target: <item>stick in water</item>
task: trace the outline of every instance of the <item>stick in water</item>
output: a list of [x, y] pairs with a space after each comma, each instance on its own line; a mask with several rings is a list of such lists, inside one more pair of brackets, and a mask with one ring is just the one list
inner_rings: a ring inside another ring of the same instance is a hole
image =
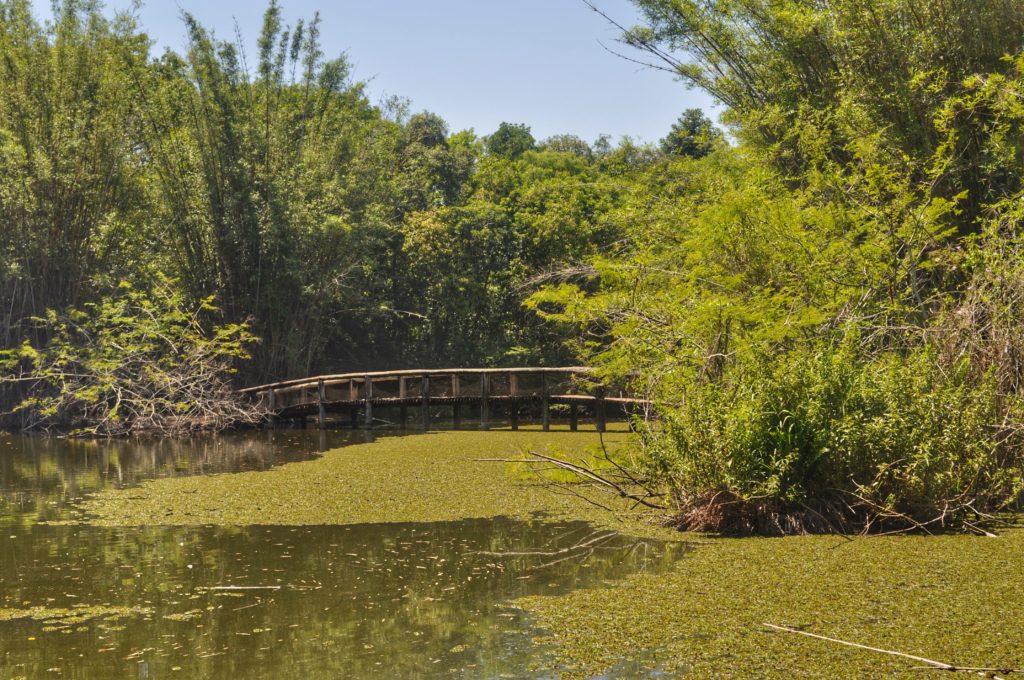
[[1008, 674], [1022, 672], [1018, 669], [976, 668], [960, 667], [926, 658], [901, 652], [877, 648], [812, 633], [793, 628], [767, 623], [763, 623], [767, 627], [779, 631], [792, 633], [856, 648], [904, 658], [925, 663], [932, 669], [953, 672], [965, 672], [974, 673], [982, 677], [990, 677], [996, 680], [1004, 680], [998, 676], [988, 675], [992, 673], [999, 673]]

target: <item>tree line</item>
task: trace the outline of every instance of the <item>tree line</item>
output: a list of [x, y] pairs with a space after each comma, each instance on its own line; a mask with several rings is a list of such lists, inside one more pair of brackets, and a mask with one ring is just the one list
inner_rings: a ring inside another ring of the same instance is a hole
[[220, 314], [208, 322], [248, 323], [260, 342], [251, 348], [254, 359], [242, 368], [246, 381], [291, 377], [323, 370], [388, 368], [414, 365], [552, 362], [567, 358], [557, 339], [520, 304], [531, 277], [557, 264], [578, 261], [621, 238], [617, 226], [599, 220], [620, 194], [616, 179], [626, 168], [647, 162], [651, 150], [631, 145], [591, 144], [567, 135], [537, 142], [525, 125], [504, 124], [490, 136], [451, 130], [440, 116], [427, 112], [412, 114], [402, 100], [374, 106], [343, 58], [327, 59], [320, 46], [318, 17], [286, 27], [278, 3], [268, 5], [256, 55], [248, 55], [235, 43], [220, 41], [188, 14], [182, 16], [189, 49], [153, 55], [149, 39], [128, 15], [104, 16], [97, 2], [61, 1], [51, 24], [42, 24], [25, 0], [0, 1], [0, 173], [5, 181], [0, 193], [0, 338], [6, 347], [47, 340], [50, 333], [32, 319], [102, 300], [127, 280], [138, 291], [163, 286], [169, 278], [190, 301], [213, 297]]

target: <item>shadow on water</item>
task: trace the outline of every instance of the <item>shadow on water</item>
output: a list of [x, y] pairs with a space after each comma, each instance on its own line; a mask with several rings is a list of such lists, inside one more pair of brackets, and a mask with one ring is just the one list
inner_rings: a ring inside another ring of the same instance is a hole
[[[149, 678], [442, 678], [556, 678], [547, 650], [532, 641], [537, 632], [523, 613], [507, 605], [514, 597], [561, 593], [614, 580], [636, 572], [665, 570], [686, 550], [684, 545], [629, 538], [579, 522], [525, 521], [499, 518], [437, 523], [302, 527], [230, 527], [114, 529], [38, 524], [37, 519], [62, 516], [65, 505], [83, 493], [155, 476], [257, 469], [306, 457], [320, 435], [316, 432], [278, 431], [187, 443], [156, 442], [135, 447], [124, 441], [108, 447], [8, 439], [0, 450], [0, 652], [0, 677]], [[648, 665], [629, 662], [609, 677], [645, 677]], [[335, 432], [335, 447], [354, 434]]]

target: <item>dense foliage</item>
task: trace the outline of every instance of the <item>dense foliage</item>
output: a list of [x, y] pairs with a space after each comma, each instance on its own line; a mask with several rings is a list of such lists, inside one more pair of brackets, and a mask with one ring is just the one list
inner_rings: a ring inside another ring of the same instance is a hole
[[427, 112], [412, 114], [400, 99], [375, 107], [352, 77], [346, 59], [326, 59], [319, 44], [319, 18], [285, 27], [277, 2], [269, 3], [254, 59], [236, 43], [220, 41], [186, 14], [182, 29], [189, 41], [186, 53], [151, 54], [149, 40], [128, 15], [106, 16], [97, 2], [58, 2], [55, 21], [44, 25], [34, 18], [29, 0], [0, 0], [0, 310], [0, 345], [47, 344], [53, 329], [30, 320], [110, 297], [124, 280], [142, 292], [174, 279], [185, 298], [197, 302], [213, 296], [227, 323], [247, 323], [261, 342], [252, 347], [253, 361], [241, 366], [241, 383], [338, 370], [371, 370], [415, 365], [541, 363], [568, 360], [561, 338], [521, 305], [535, 274], [584, 258], [619, 236], [599, 222], [618, 194], [601, 163], [622, 163], [610, 145], [595, 153], [585, 141], [562, 137], [538, 144], [526, 126], [506, 123], [490, 136], [450, 131], [443, 118]]
[[966, 3], [955, 0], [714, 1], [636, 0], [648, 24], [626, 31], [623, 39], [660, 67], [719, 98], [737, 145], [695, 160], [666, 161], [646, 171], [610, 218], [631, 225], [622, 251], [595, 261], [598, 285], [551, 287], [532, 301], [552, 318], [587, 329], [582, 348], [611, 374], [630, 376], [659, 403], [657, 423], [647, 427], [643, 462], [654, 477], [672, 484], [682, 526], [698, 529], [776, 532], [969, 525], [1017, 502], [1024, 487], [1021, 386], [1024, 315], [1020, 307], [1020, 223], [1024, 5], [998, 0]]
[[36, 350], [27, 340], [18, 348], [0, 351], [0, 370], [13, 375], [20, 399], [13, 409], [25, 429], [58, 429], [71, 433], [109, 436], [135, 432], [176, 433], [256, 422], [262, 414], [257, 406], [236, 400], [229, 377], [237, 360], [248, 358], [247, 347], [255, 340], [244, 324], [219, 325], [206, 334], [199, 315], [216, 311], [208, 298], [192, 308], [170, 281], [163, 281], [150, 293], [135, 290], [124, 282], [117, 294], [60, 315], [50, 309], [45, 317], [33, 320], [50, 338], [45, 347]]
[[709, 154], [717, 147], [722, 146], [724, 135], [700, 109], [687, 109], [672, 127], [668, 135], [660, 141], [660, 148], [665, 154], [701, 158]]
[[286, 28], [276, 1], [268, 7], [251, 74], [244, 53], [186, 17], [187, 53], [153, 56], [148, 39], [128, 16], [105, 17], [94, 2], [63, 1], [53, 24], [39, 25], [27, 0], [0, 0], [0, 336], [21, 363], [77, 343], [69, 331], [81, 310], [99, 310], [99, 328], [129, 291], [162, 309], [193, 309], [196, 337], [215, 338], [226, 329], [257, 337], [242, 382], [337, 370], [449, 364], [541, 364], [579, 359], [649, 395], [657, 407], [644, 424], [637, 477], [669, 488], [682, 527], [769, 532], [971, 526], [1020, 501], [1024, 488], [1024, 333], [1021, 199], [1024, 189], [1024, 4], [1002, 0], [634, 0], [646, 22], [622, 34], [642, 59], [711, 94], [724, 106], [728, 138], [699, 111], [686, 110], [657, 147], [562, 136], [537, 141], [527, 125], [506, 123], [488, 137], [450, 129], [436, 113], [412, 113], [400, 99], [373, 106], [343, 59], [327, 60], [320, 49], [318, 19]]

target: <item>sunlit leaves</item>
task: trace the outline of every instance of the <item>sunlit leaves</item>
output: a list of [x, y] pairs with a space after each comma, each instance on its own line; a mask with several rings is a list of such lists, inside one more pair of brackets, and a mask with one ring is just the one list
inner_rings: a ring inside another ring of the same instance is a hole
[[174, 281], [164, 279], [150, 292], [122, 283], [119, 294], [60, 315], [52, 310], [40, 321], [50, 341], [37, 349], [26, 341], [19, 350], [0, 355], [0, 368], [28, 395], [14, 409], [27, 428], [80, 428], [82, 432], [105, 435], [145, 431], [175, 431], [225, 426], [237, 418], [245, 419], [246, 409], [239, 406], [225, 379], [235, 366], [249, 357], [247, 348], [256, 340], [245, 323], [215, 326], [209, 335], [203, 329], [203, 321], [218, 311], [210, 298], [191, 308]]

